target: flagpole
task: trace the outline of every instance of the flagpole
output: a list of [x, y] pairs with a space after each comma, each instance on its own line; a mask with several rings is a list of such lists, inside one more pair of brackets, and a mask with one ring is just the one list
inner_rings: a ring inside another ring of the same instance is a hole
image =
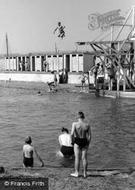
[[57, 65], [58, 63], [57, 68], [57, 72], [59, 76], [59, 52], [56, 41], [55, 43], [55, 51], [57, 59]]
[[8, 55], [6, 55], [8, 59], [7, 58], [8, 62], [9, 66], [8, 67], [10, 72], [10, 61], [9, 54], [9, 50], [8, 37], [7, 32], [6, 34], [6, 54]]
[[6, 47], [7, 57], [9, 57], [9, 53], [8, 44], [8, 37], [6, 32]]

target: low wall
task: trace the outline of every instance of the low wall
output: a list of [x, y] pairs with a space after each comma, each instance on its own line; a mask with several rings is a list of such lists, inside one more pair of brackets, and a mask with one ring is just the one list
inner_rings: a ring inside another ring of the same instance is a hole
[[0, 73], [0, 80], [6, 80], [17, 81], [21, 81], [36, 82], [45, 82], [45, 83], [49, 81], [53, 80], [54, 76], [53, 75], [49, 73], [50, 74], [45, 73], [47, 74], [43, 73], [28, 73], [16, 72], [18, 73], [10, 72], [6, 72], [4, 73]]
[[[26, 72], [1, 72], [0, 75], [0, 80], [6, 80], [4, 81], [8, 80], [15, 81], [36, 82], [43, 82], [45, 83], [49, 81], [52, 81], [54, 78], [53, 74], [49, 73], [45, 73], [41, 72], [40, 73], [36, 72], [30, 72], [32, 73]], [[80, 84], [81, 82], [81, 75], [83, 74], [79, 73], [69, 73], [68, 76], [68, 83], [71, 84]], [[58, 78], [58, 75], [57, 76]]]
[[69, 73], [68, 76], [68, 83], [71, 84], [80, 84], [81, 82], [81, 74], [77, 73]]
[[[81, 84], [81, 82], [82, 74], [80, 73], [69, 73], [68, 78], [68, 83], [71, 84]], [[92, 84], [94, 84], [94, 75], [89, 75], [89, 82]], [[85, 83], [88, 84], [88, 80], [86, 80]]]

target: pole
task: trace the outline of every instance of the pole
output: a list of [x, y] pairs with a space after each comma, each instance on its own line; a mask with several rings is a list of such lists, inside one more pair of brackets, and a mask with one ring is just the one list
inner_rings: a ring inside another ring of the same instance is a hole
[[58, 50], [56, 42], [55, 43], [55, 51], [57, 59], [57, 74], [59, 77], [59, 50]]
[[132, 27], [134, 28], [132, 32], [132, 35], [134, 38], [135, 34], [135, 6], [133, 6], [132, 9], [133, 12], [132, 17]]
[[8, 37], [6, 32], [6, 45], [7, 57], [9, 57], [9, 53], [8, 42]]
[[111, 41], [113, 41], [113, 35], [114, 29], [114, 25], [111, 25]]
[[10, 70], [10, 62], [9, 53], [8, 40], [8, 36], [6, 32], [6, 52], [8, 60], [9, 68], [9, 72]]
[[133, 6], [132, 9], [133, 13], [132, 20], [132, 26], [135, 27], [135, 6]]

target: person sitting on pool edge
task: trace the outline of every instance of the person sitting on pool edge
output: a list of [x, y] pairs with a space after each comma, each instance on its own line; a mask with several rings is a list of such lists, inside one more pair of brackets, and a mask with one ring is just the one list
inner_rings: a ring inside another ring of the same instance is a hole
[[60, 152], [63, 158], [64, 157], [72, 157], [74, 155], [74, 151], [72, 143], [71, 136], [69, 133], [68, 129], [63, 127], [61, 130], [62, 133], [59, 137], [60, 151]]
[[27, 138], [26, 136], [25, 143], [23, 146], [23, 164], [24, 168], [32, 168], [34, 165], [34, 161], [33, 154], [35, 153], [38, 159], [41, 163], [41, 167], [45, 166], [44, 165], [44, 162], [43, 161], [38, 154], [34, 146], [32, 146], [32, 140], [30, 136], [28, 136]]
[[57, 83], [57, 78], [56, 73], [57, 72], [53, 71], [50, 73], [54, 75], [53, 77], [53, 81], [51, 78], [49, 82], [47, 82], [49, 88], [49, 92], [54, 92], [58, 90], [56, 89]]

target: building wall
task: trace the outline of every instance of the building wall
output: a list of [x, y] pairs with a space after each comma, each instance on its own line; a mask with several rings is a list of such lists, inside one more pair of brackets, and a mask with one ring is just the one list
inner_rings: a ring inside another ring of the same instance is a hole
[[16, 58], [15, 57], [11, 57], [10, 60], [10, 67], [11, 65], [10, 70], [15, 71], [16, 71]]
[[6, 65], [5, 62], [6, 64], [6, 59], [5, 58], [1, 58], [0, 61], [0, 71], [4, 71], [6, 69]]
[[10, 63], [9, 65], [10, 61], [7, 57], [5, 60], [5, 64], [6, 66], [5, 70], [9, 70], [10, 72]]
[[81, 74], [77, 73], [79, 74], [74, 73], [70, 73], [68, 76], [68, 83], [71, 84], [81, 84]]
[[[76, 72], [74, 73], [83, 72], [88, 72], [92, 61], [92, 57], [90, 54], [82, 53], [71, 53], [69, 54], [67, 53], [59, 55], [54, 54], [44, 55], [28, 55], [22, 56], [10, 57], [10, 59], [5, 59], [5, 71], [29, 71], [42, 72], [43, 70], [43, 61], [42, 57], [45, 57], [47, 64], [47, 68], [46, 72], [56, 71], [65, 70], [65, 69], [69, 72]], [[29, 69], [27, 69], [27, 63], [29, 63]]]
[[64, 56], [60, 55], [58, 58], [58, 70], [61, 70], [65, 68], [64, 65]]
[[53, 56], [52, 55], [48, 55], [46, 60], [47, 60], [48, 65], [48, 69], [49, 71], [53, 71], [54, 69]]
[[78, 57], [78, 61], [79, 63], [78, 68], [79, 72], [83, 72], [84, 66], [84, 55], [83, 54], [79, 54]]
[[70, 54], [70, 72], [83, 72], [84, 70], [84, 54], [80, 54], [76, 53], [77, 54], [73, 53], [75, 54]]
[[85, 52], [84, 57], [83, 70], [84, 72], [88, 72], [91, 68], [93, 65], [93, 55], [89, 54], [86, 54]]
[[[86, 54], [78, 53], [69, 53], [71, 54], [54, 55], [56, 54], [44, 55], [29, 55], [12, 57], [9, 59], [5, 59], [5, 68], [2, 66], [0, 67], [5, 69], [1, 69], [0, 78], [0, 80], [8, 80], [10, 79], [14, 81], [27, 81], [44, 82], [53, 81], [53, 79], [49, 78], [54, 76], [49, 72], [56, 70], [58, 76], [58, 74], [60, 70], [64, 70], [68, 71], [68, 83], [71, 84], [81, 84], [81, 76], [83, 71], [87, 72], [89, 68], [90, 58], [92, 59], [90, 55]], [[42, 57], [44, 56], [48, 64], [48, 70], [47, 68], [48, 73], [42, 70], [43, 62]], [[29, 65], [29, 70], [26, 69], [26, 62], [30, 62]], [[21, 64], [24, 63], [24, 67], [22, 69]], [[12, 71], [18, 71], [13, 73], [12, 72]], [[29, 60], [26, 60], [28, 56]], [[3, 73], [3, 70], [7, 71]]]
[[42, 56], [35, 56], [35, 71], [41, 71], [42, 64], [41, 57]]
[[53, 55], [53, 60], [52, 58], [53, 66], [53, 70], [58, 72], [59, 68], [58, 63], [58, 56], [57, 55]]
[[72, 60], [72, 72], [78, 72], [79, 70], [79, 65], [78, 58], [78, 54], [72, 54], [72, 58], [71, 56]]

